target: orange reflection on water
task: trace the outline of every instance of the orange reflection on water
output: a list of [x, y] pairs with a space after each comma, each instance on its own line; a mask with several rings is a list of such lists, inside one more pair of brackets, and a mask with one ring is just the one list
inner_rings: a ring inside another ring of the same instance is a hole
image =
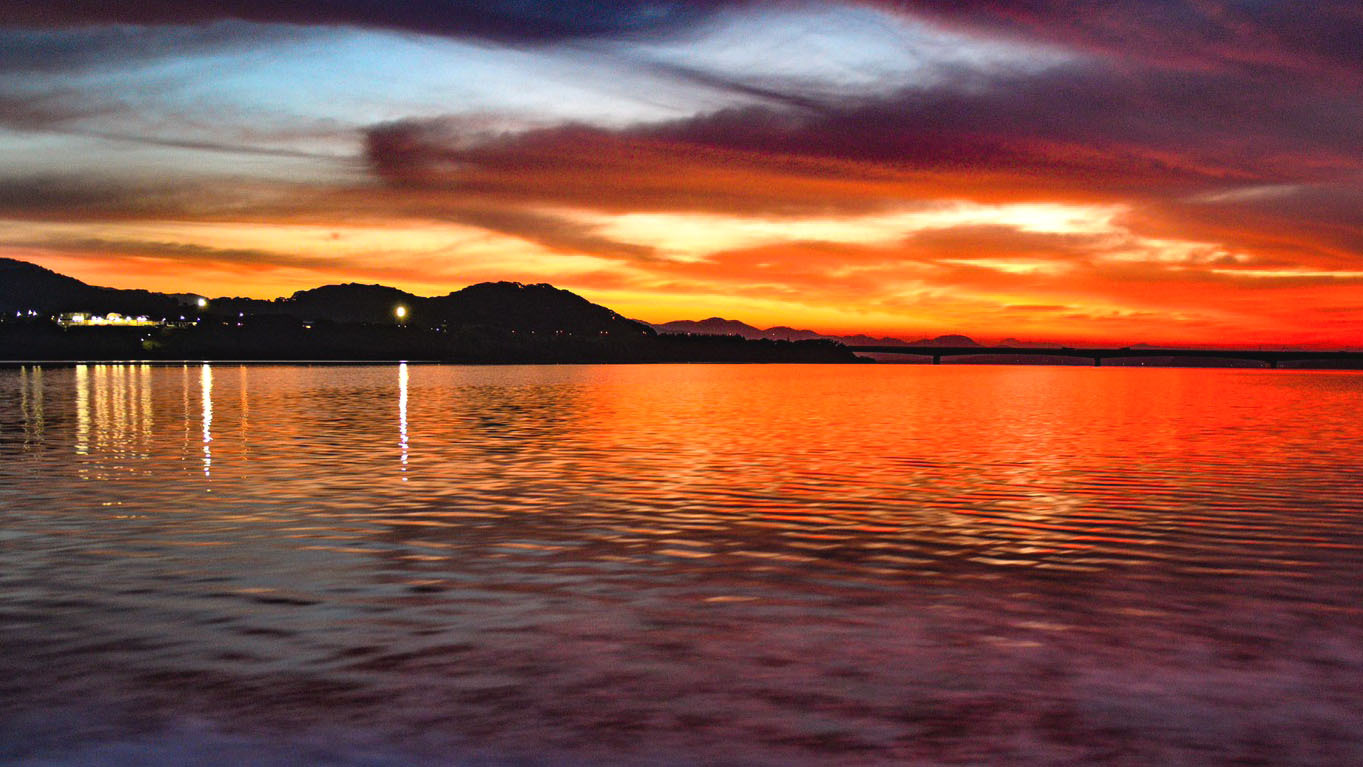
[[[511, 520], [525, 514], [569, 515], [575, 525], [590, 525], [624, 557], [762, 553], [779, 557], [821, 556], [833, 563], [968, 561], [991, 565], [1095, 568], [1117, 561], [1180, 561], [1205, 548], [1210, 531], [1258, 555], [1274, 557], [1274, 507], [1290, 508], [1306, 474], [1363, 440], [1352, 421], [1340, 415], [1359, 393], [1358, 375], [1277, 371], [971, 366], [632, 366], [494, 367], [407, 366], [341, 367], [239, 366], [239, 375], [223, 377], [205, 363], [192, 381], [188, 369], [83, 364], [58, 379], [75, 401], [70, 447], [96, 477], [162, 471], [153, 455], [194, 461], [216, 492], [238, 493], [267, 509], [285, 502], [410, 510], [402, 527], [457, 528], [477, 518]], [[37, 372], [23, 372], [26, 433], [36, 434], [42, 389]], [[375, 478], [393, 476], [394, 458], [402, 490], [383, 490]], [[1281, 475], [1265, 484], [1263, 471]]]

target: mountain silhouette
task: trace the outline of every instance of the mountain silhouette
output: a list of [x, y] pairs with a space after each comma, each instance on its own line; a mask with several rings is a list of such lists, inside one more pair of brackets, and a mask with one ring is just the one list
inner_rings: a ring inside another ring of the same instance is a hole
[[[25, 262], [0, 258], [0, 359], [281, 359], [378, 360], [407, 359], [483, 363], [664, 362], [864, 362], [842, 345], [828, 341], [747, 340], [730, 335], [665, 335], [573, 293], [547, 284], [479, 283], [442, 296], [421, 297], [393, 287], [352, 283], [317, 287], [279, 299], [211, 298], [201, 307], [199, 295], [100, 288]], [[154, 320], [141, 326], [101, 327], [56, 322], [60, 314], [104, 315], [112, 312]]]
[[57, 273], [30, 263], [6, 258], [0, 258], [0, 313], [11, 316], [16, 312], [34, 311], [43, 316], [71, 312], [97, 312], [103, 314], [114, 312], [127, 315], [142, 315], [170, 317], [178, 315], [183, 305], [182, 301], [172, 296], [141, 290], [124, 290], [91, 286], [74, 278]]
[[701, 321], [684, 320], [652, 325], [655, 331], [666, 333], [687, 333], [699, 335], [735, 335], [751, 339], [756, 339], [765, 337], [762, 330], [737, 320], [730, 320], [717, 317], [712, 317]]
[[286, 298], [267, 300], [243, 298], [212, 298], [202, 311], [194, 304], [198, 296], [183, 294], [176, 295], [96, 287], [30, 263], [0, 258], [0, 311], [10, 314], [32, 311], [44, 316], [73, 312], [104, 314], [112, 312], [171, 320], [188, 312], [208, 317], [283, 316], [309, 322], [394, 324], [396, 307], [405, 307], [407, 324], [430, 326], [482, 326], [520, 331], [559, 332], [579, 334], [624, 333], [654, 335], [653, 330], [568, 291], [545, 284], [528, 285], [512, 282], [481, 283], [438, 297], [422, 297], [388, 286], [351, 283], [325, 286], [299, 291]]
[[1062, 348], [1061, 344], [1043, 341], [1027, 341], [1009, 337], [998, 342], [995, 346], [1001, 347], [1024, 348]]
[[847, 335], [823, 334], [813, 330], [776, 326], [764, 330], [740, 321], [716, 317], [712, 317], [701, 321], [683, 320], [651, 325], [653, 329], [661, 333], [681, 333], [697, 335], [734, 335], [753, 340], [761, 339], [790, 341], [809, 340], [830, 340], [849, 345], [910, 346], [916, 345], [955, 346], [978, 346], [974, 340], [962, 335], [945, 335], [934, 338], [911, 341], [890, 337], [877, 338], [865, 334]]
[[570, 292], [545, 284], [524, 284], [512, 282], [489, 282], [470, 286], [440, 297], [421, 297], [392, 287], [349, 283], [299, 291], [287, 298], [265, 301], [249, 299], [218, 299], [211, 301], [209, 311], [225, 314], [280, 315], [306, 321], [326, 321], [352, 323], [390, 324], [398, 320], [396, 310], [401, 306], [405, 312], [402, 322], [424, 326], [479, 326], [529, 332], [587, 334], [620, 333], [654, 335], [653, 330]]
[[981, 346], [977, 342], [967, 336], [956, 334], [948, 334], [929, 339], [922, 339], [915, 341], [905, 343], [906, 346], [932, 346], [955, 347], [968, 347]]
[[496, 282], [475, 284], [441, 298], [432, 299], [421, 305], [419, 311], [430, 311], [433, 319], [452, 325], [496, 325], [540, 332], [573, 332], [591, 334], [606, 334], [613, 333], [654, 335], [653, 329], [644, 324], [626, 318], [607, 308], [590, 302], [574, 293], [546, 284], [524, 284], [512, 282]]

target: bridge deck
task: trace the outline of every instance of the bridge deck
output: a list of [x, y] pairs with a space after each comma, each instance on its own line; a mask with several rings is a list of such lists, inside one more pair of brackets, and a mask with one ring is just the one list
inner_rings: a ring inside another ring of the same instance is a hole
[[932, 357], [934, 365], [947, 357], [984, 356], [1039, 357], [1064, 357], [1089, 359], [1099, 366], [1104, 359], [1140, 358], [1231, 359], [1258, 361], [1275, 368], [1281, 362], [1304, 362], [1345, 361], [1363, 364], [1363, 351], [1268, 350], [1135, 348], [1009, 347], [960, 346], [858, 346], [847, 347], [854, 352], [908, 355]]

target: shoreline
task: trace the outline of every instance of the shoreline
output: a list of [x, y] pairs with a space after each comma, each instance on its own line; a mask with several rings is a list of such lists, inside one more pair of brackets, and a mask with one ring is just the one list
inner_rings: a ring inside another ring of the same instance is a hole
[[977, 361], [962, 359], [934, 363], [930, 361], [891, 361], [860, 357], [856, 360], [842, 361], [761, 360], [744, 361], [724, 360], [674, 361], [656, 360], [620, 361], [511, 361], [495, 362], [428, 359], [303, 359], [235, 358], [135, 359], [131, 358], [37, 359], [0, 359], [0, 369], [27, 367], [67, 368], [82, 365], [132, 365], [162, 367], [198, 365], [333, 367], [351, 367], [405, 365], [420, 366], [518, 367], [709, 365], [869, 365], [880, 367], [912, 366], [917, 367], [988, 367], [1135, 368], [1260, 371], [1353, 373], [1363, 372], [1363, 361], [1356, 367], [1301, 366], [1281, 365], [1274, 367], [1250, 364], [1201, 364], [1186, 362], [1175, 364], [1152, 362], [1147, 359], [1133, 358], [1129, 361], [1106, 361], [1101, 367], [1078, 361], [1065, 362], [1021, 360], [1015, 361]]

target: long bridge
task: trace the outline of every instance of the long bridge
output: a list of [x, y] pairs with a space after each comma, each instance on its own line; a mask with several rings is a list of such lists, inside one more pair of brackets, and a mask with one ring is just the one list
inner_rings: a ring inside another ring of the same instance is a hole
[[853, 345], [847, 347], [854, 352], [908, 355], [930, 357], [933, 364], [940, 364], [944, 358], [973, 356], [1016, 357], [1061, 357], [1090, 359], [1096, 367], [1111, 359], [1162, 358], [1244, 360], [1260, 362], [1273, 369], [1286, 362], [1350, 362], [1363, 365], [1363, 351], [1265, 350], [1230, 349], [1194, 349], [1138, 347], [1106, 348], [1041, 347], [934, 346], [899, 346]]

